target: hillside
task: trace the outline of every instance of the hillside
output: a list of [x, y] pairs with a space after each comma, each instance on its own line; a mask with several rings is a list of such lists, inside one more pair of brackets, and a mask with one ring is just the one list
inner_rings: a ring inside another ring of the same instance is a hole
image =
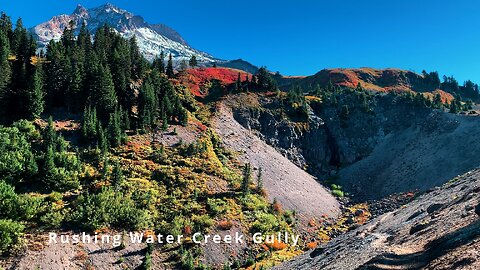
[[306, 226], [312, 218], [325, 216], [336, 218], [340, 214], [339, 204], [333, 196], [325, 189], [310, 175], [305, 172], [279, 153], [272, 147], [268, 145], [257, 137], [250, 131], [241, 126], [234, 118], [230, 108], [227, 104], [220, 104], [213, 124], [214, 128], [221, 138], [226, 147], [242, 153], [239, 158], [243, 162], [252, 164], [256, 173], [261, 169], [268, 198], [272, 201], [276, 199], [287, 209], [291, 209], [296, 211], [302, 226]]
[[[225, 88], [236, 82], [240, 76], [240, 81], [245, 81], [247, 78], [247, 76], [251, 77], [251, 74], [248, 73], [241, 70], [230, 68], [218, 68], [211, 67], [207, 68], [200, 68], [188, 69], [184, 71], [179, 74], [178, 83], [187, 86], [190, 91], [195, 97], [199, 97], [204, 98], [210, 94], [212, 89], [219, 90], [214, 88]], [[216, 93], [221, 95], [226, 94], [222, 92], [223, 93]], [[218, 83], [220, 85], [214, 85], [214, 83]]]
[[282, 77], [278, 79], [280, 85], [284, 90], [294, 86], [301, 86], [304, 90], [313, 91], [317, 85], [323, 88], [328, 88], [330, 83], [334, 86], [340, 87], [355, 88], [360, 84], [364, 89], [376, 92], [386, 93], [391, 92], [412, 92], [423, 93], [431, 98], [436, 94], [440, 94], [444, 102], [450, 102], [456, 95], [460, 95], [465, 100], [470, 99], [478, 102], [480, 96], [474, 85], [463, 86], [458, 84], [453, 77], [445, 77], [442, 83], [436, 72], [418, 74], [414, 72], [405, 70], [391, 68], [387, 69], [359, 68], [357, 69], [339, 68], [333, 69], [324, 69], [314, 75], [303, 78], [293, 77]]
[[377, 270], [384, 269], [478, 269], [480, 265], [478, 254], [480, 247], [480, 202], [478, 197], [480, 182], [480, 171], [477, 169], [454, 179], [444, 186], [433, 189], [398, 210], [384, 214], [359, 228], [339, 237], [326, 245], [320, 247], [274, 269], [342, 269], [346, 270], [361, 269]]
[[[452, 77], [440, 79], [437, 72], [416, 73], [397, 69], [328, 69], [311, 76], [286, 77], [262, 67], [258, 68], [243, 60], [224, 61], [192, 48], [179, 33], [163, 24], [149, 24], [141, 17], [110, 4], [88, 9], [79, 5], [72, 15], [59, 15], [28, 31], [20, 20], [14, 25], [6, 14], [0, 14], [0, 269], [178, 269], [193, 270], [224, 269], [263, 270], [284, 263], [278, 269], [433, 269], [478, 268], [479, 232], [480, 137], [478, 85], [467, 80], [462, 86]], [[135, 242], [135, 233], [143, 238]], [[156, 58], [159, 53], [168, 59]]]
[[292, 93], [280, 96], [262, 95], [254, 96], [255, 102], [239, 102], [239, 106], [234, 106], [234, 118], [245, 127], [252, 130], [260, 137], [294, 162], [328, 184], [339, 184], [356, 200], [380, 199], [388, 195], [399, 192], [422, 191], [444, 183], [457, 175], [467, 172], [480, 164], [480, 159], [476, 154], [480, 149], [480, 142], [477, 137], [470, 135], [480, 132], [477, 125], [478, 115], [457, 115], [446, 112], [441, 104], [436, 108], [424, 103], [425, 98], [413, 98], [407, 94], [377, 94], [364, 90], [351, 90], [345, 89], [332, 92], [325, 91], [318, 96], [297, 97], [295, 101]]

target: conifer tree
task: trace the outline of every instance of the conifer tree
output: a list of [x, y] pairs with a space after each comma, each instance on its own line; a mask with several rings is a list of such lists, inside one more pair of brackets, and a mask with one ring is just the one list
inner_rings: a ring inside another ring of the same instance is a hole
[[44, 109], [44, 102], [43, 97], [44, 99], [43, 81], [42, 76], [41, 65], [38, 65], [32, 77], [30, 84], [30, 88], [28, 92], [28, 107], [27, 105], [28, 117], [30, 119], [34, 119], [38, 118]]
[[186, 60], [184, 59], [180, 61], [179, 69], [182, 73], [184, 71], [188, 68], [188, 64]]
[[56, 42], [52, 40], [48, 45], [46, 57], [46, 63], [44, 67], [46, 76], [47, 76], [45, 88], [46, 88], [46, 102], [48, 107], [61, 106], [65, 105], [65, 97], [70, 86], [71, 74], [71, 63], [65, 48], [61, 42]]
[[158, 111], [156, 107], [156, 99], [153, 87], [149, 81], [145, 82], [140, 91], [139, 98], [139, 109], [140, 121], [143, 128], [149, 127], [155, 123], [157, 116]]
[[121, 116], [118, 110], [115, 110], [115, 112], [110, 114], [110, 117], [108, 125], [108, 135], [110, 144], [112, 147], [116, 147], [120, 145], [121, 145], [123, 137], [120, 120], [121, 122]]
[[119, 161], [117, 160], [115, 160], [112, 172], [111, 177], [110, 179], [111, 183], [116, 190], [119, 190], [123, 182], [124, 178], [122, 169]]
[[27, 43], [26, 45], [27, 32], [23, 25], [23, 22], [21, 18], [19, 18], [16, 23], [15, 30], [13, 31], [12, 44], [11, 43], [13, 53], [16, 55], [18, 60], [25, 62], [25, 55], [26, 49]]
[[191, 68], [193, 68], [197, 66], [198, 66], [198, 62], [195, 55], [192, 55], [189, 61], [189, 64]]
[[74, 22], [72, 21], [70, 21], [68, 26], [64, 28], [63, 35], [62, 33], [61, 41], [64, 47], [68, 50], [72, 50], [75, 44], [74, 27]]
[[0, 29], [0, 86], [0, 107], [4, 109], [6, 108], [7, 104], [6, 105], [7, 85], [9, 84], [11, 76], [11, 69], [9, 61], [8, 63], [8, 58], [10, 50], [10, 42], [8, 38], [7, 33], [2, 29]]
[[92, 93], [95, 95], [95, 100], [96, 104], [97, 112], [102, 119], [106, 119], [110, 113], [113, 113], [117, 104], [117, 98], [114, 87], [113, 82], [112, 76], [108, 67], [106, 66], [100, 65], [96, 73], [95, 81], [91, 82], [93, 89]]
[[315, 96], [320, 97], [322, 96], [322, 90], [319, 84], [316, 84], [315, 88], [314, 88], [313, 92]]
[[161, 73], [165, 73], [165, 65], [164, 60], [165, 56], [163, 50], [158, 57], [154, 59], [154, 60], [152, 64], [153, 68], [157, 70], [157, 71]]
[[104, 130], [100, 122], [101, 121], [97, 121], [96, 131], [97, 137], [97, 147], [100, 151], [101, 154], [104, 155], [108, 152], [108, 141]]
[[174, 77], [173, 62], [172, 58], [172, 54], [169, 54], [169, 58], [167, 63], [166, 74], [169, 78], [173, 78]]
[[72, 65], [69, 87], [66, 94], [66, 102], [68, 111], [73, 112], [78, 112], [83, 104], [85, 100], [82, 94], [84, 78], [83, 77], [83, 68], [80, 63], [76, 63]]
[[106, 180], [108, 178], [110, 165], [109, 166], [110, 161], [108, 156], [106, 155], [103, 156], [103, 160], [102, 175], [102, 179]]
[[257, 176], [257, 188], [260, 193], [262, 191], [264, 187], [263, 186], [263, 181], [262, 168], [260, 168]]
[[86, 26], [85, 21], [83, 21], [79, 33], [77, 37], [77, 45], [84, 53], [85, 51], [90, 49], [92, 44], [91, 41], [91, 36]]
[[96, 137], [97, 135], [97, 125], [99, 121], [98, 122], [97, 116], [96, 109], [91, 107], [92, 106], [86, 106], [84, 110], [83, 120], [82, 127], [82, 134], [85, 140], [90, 140]]
[[120, 107], [121, 115], [122, 117], [121, 122], [122, 126], [122, 130], [129, 130], [131, 127], [130, 121], [129, 112], [122, 109], [122, 107]]
[[434, 108], [435, 108], [439, 109], [443, 107], [443, 103], [441, 97], [441, 95], [437, 93], [434, 98], [433, 103]]
[[244, 197], [249, 194], [249, 187], [251, 180], [252, 176], [251, 175], [252, 173], [251, 166], [248, 162], [247, 164], [245, 164], [243, 171], [243, 175], [241, 188], [242, 190], [242, 196]]
[[256, 86], [260, 89], [258, 90], [269, 91], [274, 91], [278, 88], [276, 82], [272, 77], [265, 67], [261, 67], [258, 71], [256, 76], [257, 78], [257, 84]]
[[130, 40], [130, 53], [131, 71], [131, 75], [133, 80], [137, 80], [142, 78], [145, 72], [145, 60], [141, 54], [139, 50], [135, 36], [133, 36]]
[[[12, 22], [9, 16], [3, 12], [0, 12], [0, 32], [3, 31], [6, 35], [6, 36], [9, 41], [9, 44], [12, 40], [13, 34], [13, 27]], [[10, 43], [9, 45], [11, 45]]]
[[54, 162], [55, 157], [52, 145], [49, 145], [45, 153], [43, 170], [43, 174], [42, 181], [47, 187], [47, 188], [52, 189], [55, 187], [56, 183], [55, 171], [56, 169], [55, 160]]
[[48, 118], [48, 122], [47, 126], [44, 131], [44, 145], [48, 147], [53, 147], [56, 145], [57, 139], [57, 135], [55, 131], [55, 128], [52, 117], [51, 116]]
[[330, 92], [333, 92], [334, 90], [334, 86], [331, 80], [332, 79], [330, 79], [327, 85], [326, 90]]
[[180, 115], [178, 116], [179, 120], [179, 123], [183, 126], [187, 126], [188, 124], [188, 113], [186, 109], [182, 108], [181, 111]]
[[237, 92], [242, 90], [241, 74], [239, 72], [237, 78], [235, 85], [235, 89]]
[[165, 131], [168, 129], [168, 119], [166, 113], [163, 113], [162, 116], [162, 130]]

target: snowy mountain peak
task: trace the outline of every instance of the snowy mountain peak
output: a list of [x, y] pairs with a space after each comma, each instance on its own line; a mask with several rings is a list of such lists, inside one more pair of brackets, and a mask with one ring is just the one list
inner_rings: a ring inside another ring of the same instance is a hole
[[149, 24], [141, 17], [120, 8], [110, 3], [107, 3], [101, 6], [88, 9], [79, 4], [71, 15], [59, 15], [54, 17], [50, 20], [34, 27], [31, 31], [38, 41], [40, 45], [46, 46], [50, 40], [59, 40], [65, 28], [69, 26], [70, 21], [72, 21], [77, 34], [82, 23], [85, 23], [91, 33], [95, 33], [97, 29], [107, 24], [124, 37], [129, 38], [135, 36], [141, 52], [150, 60], [154, 59], [157, 56], [163, 51], [167, 54], [172, 54], [174, 60], [177, 64], [182, 61], [190, 59], [194, 54], [202, 65], [207, 65], [218, 60], [206, 53], [194, 49], [173, 29], [163, 24]]
[[88, 14], [88, 10], [84, 7], [82, 5], [78, 4], [76, 9], [74, 10], [73, 14], [80, 15]]

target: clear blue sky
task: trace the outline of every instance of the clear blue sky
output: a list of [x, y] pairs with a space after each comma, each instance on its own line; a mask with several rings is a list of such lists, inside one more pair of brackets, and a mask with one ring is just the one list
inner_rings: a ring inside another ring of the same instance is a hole
[[[442, 75], [453, 75], [461, 82], [469, 78], [480, 84], [480, 0], [370, 0], [366, 1], [356, 0], [298, 0], [294, 1], [252, 0], [237, 1], [219, 0], [136, 0], [109, 0], [113, 4], [142, 16], [150, 23], [164, 23], [176, 29], [193, 47], [224, 59], [242, 58], [258, 65], [264, 65], [273, 71], [278, 71], [286, 75], [311, 75], [324, 68], [337, 67], [373, 67], [378, 68], [395, 67], [420, 72], [423, 68], [429, 71], [436, 70]], [[107, 0], [50, 0], [37, 1], [26, 0], [4, 1], [0, 5], [0, 9], [5, 11], [15, 19], [20, 16], [29, 27], [49, 19], [54, 15], [73, 12], [78, 3], [88, 7], [103, 5]]]

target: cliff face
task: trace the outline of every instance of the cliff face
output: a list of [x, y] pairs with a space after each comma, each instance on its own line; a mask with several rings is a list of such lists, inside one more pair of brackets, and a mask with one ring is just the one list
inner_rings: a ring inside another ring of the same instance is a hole
[[400, 209], [383, 215], [362, 226], [355, 230], [341, 236], [324, 246], [302, 255], [291, 261], [274, 268], [275, 269], [413, 269], [479, 269], [480, 265], [478, 254], [480, 247], [480, 222], [478, 213], [475, 213], [475, 208], [479, 208], [480, 176], [480, 170], [475, 170], [451, 181], [443, 187], [432, 190]]
[[419, 107], [409, 103], [400, 102], [390, 95], [378, 95], [371, 100], [369, 110], [351, 105], [347, 116], [336, 106], [323, 105], [309, 110], [308, 122], [302, 123], [294, 122], [276, 112], [281, 105], [275, 98], [260, 97], [258, 107], [238, 106], [234, 109], [234, 116], [243, 126], [256, 132], [258, 136], [277, 149], [300, 167], [305, 168], [321, 180], [333, 179], [359, 200], [378, 199], [393, 193], [420, 190], [424, 191], [476, 167], [480, 162], [475, 152], [480, 150], [480, 143], [473, 134], [477, 134], [480, 130], [475, 123], [478, 117], [472, 116], [448, 114], [442, 111]]
[[286, 209], [294, 210], [299, 221], [300, 227], [307, 227], [308, 222], [313, 218], [322, 216], [337, 217], [340, 213], [340, 205], [333, 195], [317, 182], [311, 175], [307, 173], [280, 154], [272, 147], [268, 145], [236, 121], [229, 107], [222, 104], [219, 107], [213, 122], [213, 127], [222, 139], [222, 141], [228, 149], [232, 149], [240, 153], [239, 158], [242, 162], [252, 164], [256, 176], [261, 168], [265, 188], [269, 199], [273, 201], [275, 198]]

